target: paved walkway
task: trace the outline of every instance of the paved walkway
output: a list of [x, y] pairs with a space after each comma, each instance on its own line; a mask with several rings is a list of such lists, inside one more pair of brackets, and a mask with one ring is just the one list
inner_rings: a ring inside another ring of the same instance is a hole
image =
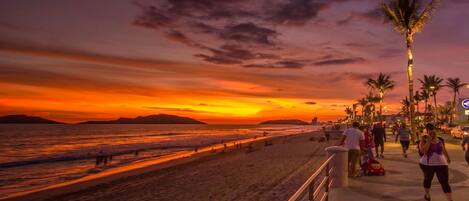
[[[423, 200], [424, 190], [422, 185], [423, 179], [423, 174], [418, 165], [419, 157], [415, 145], [411, 145], [411, 149], [408, 158], [404, 158], [399, 144], [395, 143], [387, 143], [385, 147], [385, 158], [379, 160], [384, 164], [386, 171], [386, 176], [366, 176], [349, 180], [349, 187], [333, 189], [331, 193], [331, 200], [336, 201], [419, 201]], [[453, 161], [450, 165], [450, 184], [453, 190], [455, 201], [465, 201], [469, 200], [469, 167], [465, 161], [463, 152], [460, 145], [452, 144], [447, 144], [447, 148]], [[432, 200], [437, 201], [447, 201], [435, 175], [431, 192]]]

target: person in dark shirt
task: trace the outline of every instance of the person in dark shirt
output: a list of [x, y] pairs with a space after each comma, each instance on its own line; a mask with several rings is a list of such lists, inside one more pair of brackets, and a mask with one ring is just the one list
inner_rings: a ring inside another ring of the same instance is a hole
[[[375, 145], [376, 157], [380, 157], [383, 158], [384, 156], [384, 142], [386, 141], [385, 130], [382, 125], [381, 123], [377, 123], [374, 127], [372, 131], [372, 133]], [[378, 154], [379, 148], [381, 146], [380, 155]]]

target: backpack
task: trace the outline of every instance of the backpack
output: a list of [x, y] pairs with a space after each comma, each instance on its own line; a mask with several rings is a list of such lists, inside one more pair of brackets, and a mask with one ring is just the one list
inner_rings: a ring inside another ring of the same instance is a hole
[[[417, 141], [417, 147], [420, 158], [421, 156], [422, 158], [425, 153], [423, 153], [420, 149], [420, 145], [419, 147], [420, 141]], [[439, 137], [437, 137], [442, 143], [444, 147], [445, 143], [445, 142], [443, 138]]]

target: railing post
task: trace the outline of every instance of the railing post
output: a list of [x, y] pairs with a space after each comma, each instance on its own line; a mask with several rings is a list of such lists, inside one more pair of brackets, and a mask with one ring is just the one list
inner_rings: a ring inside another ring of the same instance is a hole
[[326, 172], [326, 179], [327, 177], [325, 189], [326, 195], [326, 201], [330, 200], [329, 199], [329, 186], [331, 179], [330, 180], [331, 175], [330, 174], [331, 167], [331, 163], [330, 161], [327, 165]]
[[310, 201], [314, 201], [314, 195], [315, 187], [317, 179], [315, 178], [309, 185], [308, 200]]
[[340, 146], [333, 146], [331, 147], [326, 148], [329, 157], [333, 155], [335, 156], [331, 162], [333, 164], [331, 164], [334, 168], [333, 181], [331, 186], [335, 188], [336, 187], [344, 187], [348, 186], [348, 149], [345, 148]]

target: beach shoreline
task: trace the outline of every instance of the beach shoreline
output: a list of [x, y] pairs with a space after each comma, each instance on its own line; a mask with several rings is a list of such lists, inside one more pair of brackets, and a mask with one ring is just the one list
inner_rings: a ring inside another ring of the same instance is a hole
[[[197, 152], [193, 151], [183, 151], [165, 156], [152, 160], [140, 162], [126, 166], [114, 168], [78, 179], [30, 191], [13, 194], [0, 199], [1, 200], [43, 200], [51, 197], [55, 197], [66, 194], [88, 189], [98, 185], [104, 184], [124, 178], [136, 176], [151, 172], [157, 171], [162, 169], [169, 168], [183, 164], [189, 163], [214, 154], [214, 149], [220, 152], [226, 150], [227, 152], [238, 149], [234, 143], [235, 142], [227, 142], [222, 144], [218, 144], [198, 149]], [[245, 149], [248, 143], [253, 143], [262, 145], [266, 140], [268, 141], [291, 137], [292, 135], [286, 136], [265, 136], [257, 137], [236, 141], [236, 144], [242, 143]], [[306, 133], [294, 134], [297, 135], [310, 135], [313, 133], [318, 134], [318, 132], [314, 132], [310, 133]]]

